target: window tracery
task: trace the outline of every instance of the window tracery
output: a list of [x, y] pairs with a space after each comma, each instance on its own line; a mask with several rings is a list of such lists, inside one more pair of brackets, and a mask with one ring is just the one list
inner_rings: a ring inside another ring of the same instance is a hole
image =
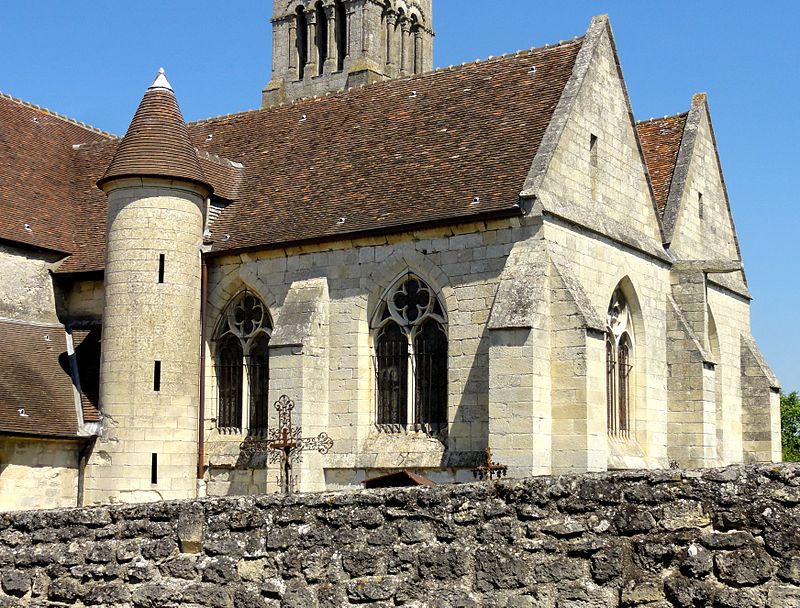
[[447, 384], [448, 346], [446, 330], [447, 323], [442, 306], [434, 292], [421, 278], [409, 273], [387, 292], [378, 309], [374, 326], [377, 416], [376, 421], [381, 430], [397, 430], [406, 429], [442, 431], [447, 425]]
[[227, 307], [216, 336], [216, 354], [215, 363], [218, 391], [217, 426], [223, 431], [242, 431], [244, 419], [248, 420], [248, 430], [252, 435], [267, 432], [267, 422], [269, 367], [269, 341], [272, 331], [272, 323], [266, 307], [260, 299], [250, 292], [245, 291], [237, 296]]
[[630, 308], [621, 290], [617, 289], [613, 295], [608, 308], [606, 350], [606, 384], [608, 431], [610, 435], [626, 439], [631, 437], [631, 380], [633, 368], [633, 326]]

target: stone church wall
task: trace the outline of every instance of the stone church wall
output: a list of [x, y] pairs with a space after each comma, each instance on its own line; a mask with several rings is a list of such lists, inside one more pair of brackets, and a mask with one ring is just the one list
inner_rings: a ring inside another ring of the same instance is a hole
[[[515, 219], [424, 230], [412, 233], [226, 257], [214, 261], [209, 273], [206, 424], [208, 462], [211, 467], [208, 494], [226, 494], [235, 487], [262, 492], [267, 481], [274, 486], [275, 479], [265, 480], [260, 473], [240, 473], [234, 469], [243, 435], [219, 433], [215, 426], [216, 398], [213, 332], [228, 301], [245, 288], [259, 295], [269, 308], [277, 332], [286, 333], [285, 323], [298, 324], [297, 316], [283, 320], [283, 308], [290, 294], [315, 279], [327, 280], [328, 360], [327, 429], [319, 421], [325, 410], [321, 389], [313, 393], [298, 371], [296, 387], [285, 381], [283, 355], [270, 386], [270, 405], [285, 391], [296, 401], [298, 422], [317, 431], [326, 430], [335, 441], [333, 452], [325, 458], [327, 488], [359, 483], [370, 472], [400, 467], [429, 469], [434, 478], [444, 482], [456, 480], [454, 466], [472, 466], [484, 451], [488, 434], [489, 342], [487, 323], [502, 272], [513, 243], [530, 237], [541, 228]], [[419, 275], [438, 293], [448, 318], [449, 366], [449, 453], [446, 457], [442, 442], [419, 433], [378, 433], [375, 428], [374, 373], [372, 358], [370, 320], [384, 291], [409, 270]], [[315, 322], [305, 344], [298, 344], [295, 358], [305, 358], [309, 370], [318, 365], [318, 357], [310, 355], [311, 341], [323, 339]], [[316, 483], [303, 489], [320, 490], [326, 486]], [[471, 478], [470, 472], [461, 470], [459, 480]]]
[[52, 264], [62, 257], [61, 255], [6, 245], [0, 245], [0, 283], [3, 287], [3, 296], [0, 300], [0, 317], [28, 321], [52, 323], [57, 322], [56, 307], [53, 285], [49, 270]]
[[76, 504], [78, 469], [78, 447], [72, 442], [6, 437], [0, 439], [0, 511], [6, 511], [37, 508], [42, 509], [72, 506]]
[[425, 488], [280, 496], [256, 496], [7, 514], [0, 516], [0, 602], [3, 606], [209, 607], [329, 608], [353, 605], [372, 606], [542, 608], [713, 606], [728, 608], [789, 608], [800, 605], [800, 540], [795, 529], [800, 510], [800, 468], [796, 465], [734, 467], [701, 471], [622, 472]]
[[[634, 365], [635, 373], [633, 397], [636, 445], [627, 446], [609, 441], [609, 460], [618, 466], [623, 463], [630, 467], [665, 466], [667, 437], [665, 433], [667, 404], [666, 383], [666, 313], [665, 304], [669, 288], [669, 269], [662, 261], [633, 251], [625, 246], [559, 222], [547, 222], [545, 236], [553, 249], [570, 262], [570, 268], [576, 280], [581, 284], [597, 314], [604, 320], [614, 291], [621, 283], [626, 297], [633, 309], [634, 325]], [[595, 431], [606, 435], [605, 419], [602, 428]], [[605, 405], [605, 394], [599, 396], [599, 403]], [[606, 382], [601, 378], [601, 387]]]

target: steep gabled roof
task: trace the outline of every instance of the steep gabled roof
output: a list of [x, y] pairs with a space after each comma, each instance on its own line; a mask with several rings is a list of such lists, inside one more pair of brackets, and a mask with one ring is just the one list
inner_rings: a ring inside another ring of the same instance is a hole
[[74, 438], [78, 436], [78, 415], [70, 370], [65, 331], [63, 326], [0, 320], [0, 360], [3, 364], [0, 368], [0, 433], [9, 434]]
[[372, 231], [387, 231], [440, 222], [467, 221], [493, 214], [519, 214], [519, 195], [536, 152], [573, 67], [583, 38], [565, 43], [379, 84], [277, 108], [216, 118], [188, 125], [194, 145], [201, 149], [241, 162], [245, 166], [240, 198], [224, 210], [213, 226], [214, 251], [262, 247], [291, 242], [335, 238]]
[[81, 220], [76, 189], [85, 180], [76, 167], [73, 145], [109, 141], [113, 136], [31, 104], [0, 93], [0, 207], [2, 214], [0, 225], [0, 239], [62, 252], [71, 252], [74, 247], [74, 226]]
[[688, 114], [684, 112], [676, 115], [637, 123], [637, 129], [650, 175], [659, 212], [663, 216], [670, 190]]

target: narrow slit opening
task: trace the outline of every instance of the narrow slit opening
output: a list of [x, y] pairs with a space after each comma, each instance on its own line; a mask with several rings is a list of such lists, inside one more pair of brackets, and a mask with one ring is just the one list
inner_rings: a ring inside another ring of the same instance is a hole
[[158, 458], [157, 453], [152, 453], [151, 458], [151, 484], [157, 484], [158, 480], [157, 466], [157, 462]]
[[155, 361], [154, 364], [153, 387], [155, 392], [159, 392], [161, 384], [161, 361]]
[[165, 267], [165, 254], [160, 254], [159, 257], [158, 284], [164, 284]]

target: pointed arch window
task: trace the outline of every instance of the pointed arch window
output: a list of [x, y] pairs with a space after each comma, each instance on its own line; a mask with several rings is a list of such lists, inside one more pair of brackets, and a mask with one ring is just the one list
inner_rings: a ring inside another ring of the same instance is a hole
[[631, 380], [633, 369], [633, 326], [630, 309], [621, 290], [617, 289], [614, 293], [609, 306], [607, 322], [606, 357], [606, 387], [608, 422], [608, 431], [611, 436], [626, 439], [631, 437], [632, 402], [631, 397]]
[[376, 313], [374, 321], [377, 423], [382, 430], [398, 430], [406, 428], [440, 431], [447, 426], [447, 395], [448, 357], [447, 322], [442, 305], [433, 290], [421, 278], [409, 273], [396, 283], [385, 295]]
[[264, 434], [267, 429], [267, 418], [269, 371], [269, 341], [272, 331], [272, 324], [267, 308], [257, 296], [247, 291], [235, 297], [226, 309], [216, 335], [216, 349], [215, 366], [218, 390], [217, 425], [223, 431], [242, 431], [243, 421], [248, 420], [247, 430], [252, 434]]

